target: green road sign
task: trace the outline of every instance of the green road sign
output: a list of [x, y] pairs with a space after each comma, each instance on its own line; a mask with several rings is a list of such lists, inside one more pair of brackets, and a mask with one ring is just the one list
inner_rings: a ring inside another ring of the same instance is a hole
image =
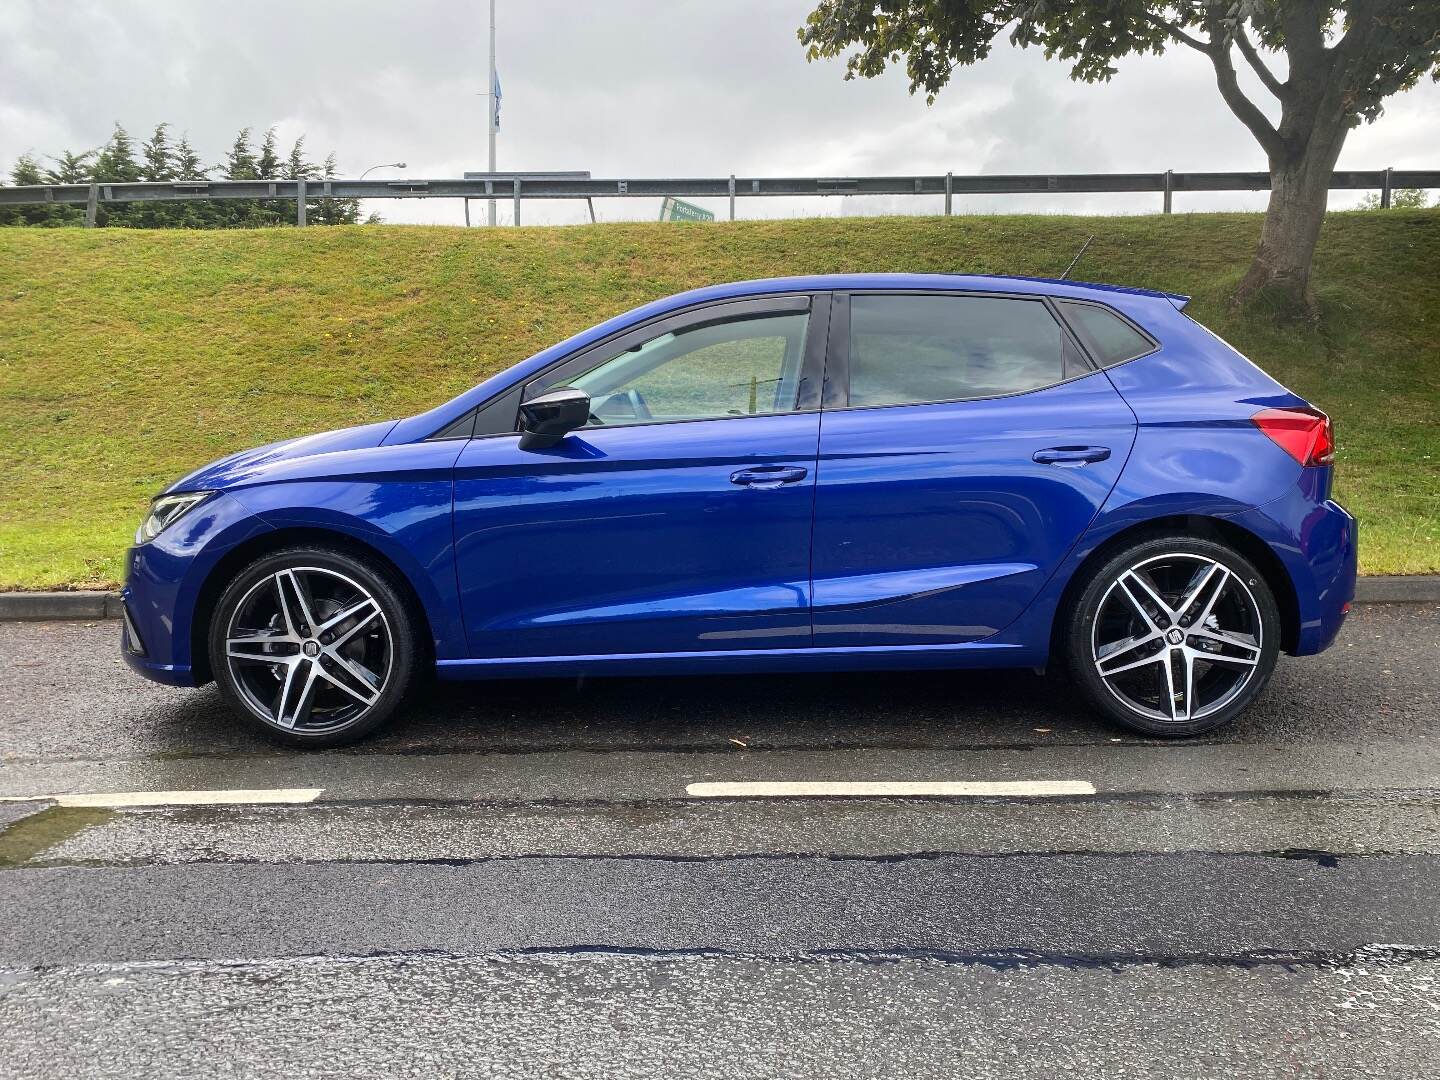
[[699, 206], [672, 197], [667, 196], [663, 199], [659, 221], [714, 221], [714, 213]]

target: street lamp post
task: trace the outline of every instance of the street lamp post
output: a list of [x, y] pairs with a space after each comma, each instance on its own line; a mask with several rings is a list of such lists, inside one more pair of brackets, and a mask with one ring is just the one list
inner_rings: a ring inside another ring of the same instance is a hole
[[367, 176], [369, 172], [383, 168], [394, 168], [403, 169], [407, 167], [407, 162], [395, 162], [397, 163], [378, 164], [366, 169], [358, 178], [362, 180]]
[[[490, 0], [489, 11], [489, 69], [488, 124], [488, 171], [493, 174], [496, 170], [496, 101], [495, 97], [496, 81], [496, 45], [495, 0]], [[488, 224], [492, 227], [496, 225], [496, 202], [492, 197], [488, 203]]]

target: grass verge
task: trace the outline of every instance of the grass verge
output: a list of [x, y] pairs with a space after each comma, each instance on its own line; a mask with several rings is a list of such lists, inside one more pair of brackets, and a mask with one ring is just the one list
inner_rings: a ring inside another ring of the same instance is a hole
[[123, 552], [149, 496], [185, 471], [225, 453], [282, 437], [418, 412], [578, 329], [645, 301], [697, 285], [744, 278], [814, 272], [911, 271], [1056, 275], [1092, 233], [1095, 239], [1072, 277], [1174, 290], [1195, 296], [1191, 313], [1337, 419], [1340, 446], [1338, 494], [1362, 519], [1362, 570], [1402, 574], [1440, 571], [1440, 211], [1333, 213], [1326, 224], [1314, 276], [1325, 314], [1316, 326], [1278, 328], [1260, 315], [1231, 311], [1224, 299], [1245, 268], [1258, 236], [1259, 216], [1235, 214], [1102, 218], [1048, 216], [840, 219], [674, 225], [660, 223], [490, 230], [391, 226], [214, 232], [0, 229], [0, 589], [114, 586]]

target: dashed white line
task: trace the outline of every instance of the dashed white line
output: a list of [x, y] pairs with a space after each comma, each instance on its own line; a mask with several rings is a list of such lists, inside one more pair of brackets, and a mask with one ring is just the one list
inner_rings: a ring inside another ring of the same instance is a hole
[[247, 805], [256, 804], [302, 804], [314, 801], [324, 790], [319, 788], [288, 788], [284, 789], [228, 789], [103, 793], [72, 793], [0, 798], [4, 802], [52, 802], [61, 807], [115, 808], [159, 806]]
[[687, 786], [687, 794], [699, 797], [909, 797], [932, 796], [1053, 796], [1092, 795], [1096, 793], [1094, 785], [1087, 781], [1053, 780], [1049, 781], [841, 781], [759, 782], [716, 782], [694, 783]]

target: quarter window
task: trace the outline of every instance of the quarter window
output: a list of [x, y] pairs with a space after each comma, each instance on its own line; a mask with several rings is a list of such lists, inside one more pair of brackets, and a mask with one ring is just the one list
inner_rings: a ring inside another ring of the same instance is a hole
[[617, 354], [568, 382], [591, 395], [593, 421], [604, 426], [781, 413], [795, 410], [808, 316], [803, 313], [785, 313], [716, 323], [661, 334]]
[[1097, 360], [1101, 366], [1111, 366], [1148, 353], [1155, 348], [1153, 342], [1111, 311], [1098, 305], [1058, 301], [1066, 317], [1089, 342]]
[[849, 366], [850, 380], [849, 402], [852, 407], [982, 398], [1027, 391], [1060, 382], [1065, 378], [1066, 348], [1061, 328], [1042, 301], [999, 297], [854, 295], [851, 302]]

